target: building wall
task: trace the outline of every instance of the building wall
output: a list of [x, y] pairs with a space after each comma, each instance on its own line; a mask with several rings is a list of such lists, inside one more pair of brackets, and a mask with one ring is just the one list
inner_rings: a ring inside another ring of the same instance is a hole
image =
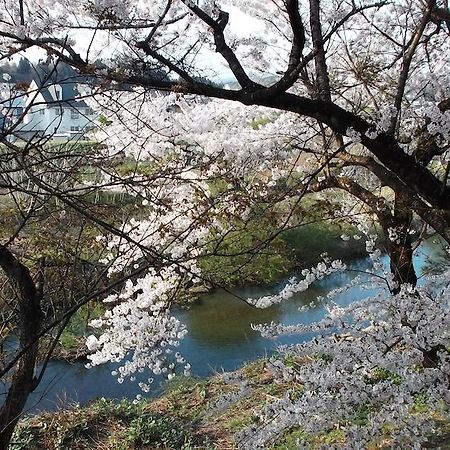
[[75, 132], [80, 131], [86, 131], [93, 127], [93, 123], [97, 116], [90, 108], [84, 107], [79, 107], [75, 108], [66, 106], [53, 106], [49, 107], [44, 104], [37, 104], [32, 107], [28, 114], [25, 115], [23, 130], [39, 132], [45, 135]]
[[26, 103], [27, 106], [32, 104], [31, 108], [24, 118], [20, 131], [34, 133], [41, 135], [64, 134], [68, 135], [71, 133], [79, 134], [88, 130], [93, 127], [97, 114], [92, 109], [85, 106], [78, 105], [70, 106], [63, 101], [59, 104], [57, 103], [63, 94], [61, 86], [57, 84], [48, 87], [48, 91], [53, 98], [51, 103], [47, 103], [43, 95], [39, 90], [35, 81], [32, 81], [29, 88]]

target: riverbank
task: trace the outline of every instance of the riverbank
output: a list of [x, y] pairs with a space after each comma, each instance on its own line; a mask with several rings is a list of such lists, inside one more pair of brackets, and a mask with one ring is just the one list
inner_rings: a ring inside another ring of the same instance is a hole
[[266, 361], [257, 361], [235, 372], [219, 374], [209, 379], [185, 378], [177, 378], [170, 382], [164, 395], [154, 400], [142, 400], [137, 403], [126, 399], [115, 405], [111, 400], [100, 399], [85, 407], [74, 407], [70, 409], [29, 418], [21, 421], [14, 439], [15, 443], [11, 450], [23, 450], [32, 448], [36, 450], [56, 450], [61, 448], [75, 450], [98, 450], [114, 449], [118, 450], [163, 448], [170, 449], [236, 449], [234, 434], [250, 422], [249, 408], [259, 406], [261, 397], [281, 394], [287, 386], [276, 385], [271, 375], [265, 366]]
[[[219, 287], [228, 290], [238, 287], [272, 285], [297, 271], [317, 264], [325, 256], [335, 259], [339, 258], [347, 262], [353, 261], [366, 255], [364, 240], [353, 238], [357, 230], [348, 224], [336, 224], [325, 222], [320, 222], [282, 232], [276, 242], [272, 243], [266, 250], [246, 261], [246, 256], [226, 257], [208, 257], [200, 261], [204, 278], [211, 281], [206, 282], [201, 286], [182, 292], [177, 302], [179, 307], [188, 308], [201, 296], [210, 293]], [[99, 302], [82, 308], [73, 317], [64, 331], [54, 352], [53, 359], [72, 362], [84, 359], [88, 354], [85, 344], [85, 337], [93, 331], [88, 328], [88, 321], [100, 317], [104, 311], [103, 304]], [[249, 243], [244, 243], [239, 244], [243, 247], [234, 249], [237, 253]], [[342, 234], [347, 234], [349, 239], [341, 239]], [[249, 240], [252, 236], [248, 233], [244, 239]]]
[[[259, 424], [258, 414], [267, 405], [284, 396], [289, 389], [295, 394], [302, 393], [302, 386], [276, 381], [271, 369], [272, 363], [266, 358], [246, 365], [245, 361], [272, 354], [278, 344], [294, 344], [300, 340], [272, 342], [273, 347], [249, 327], [249, 323], [260, 323], [275, 320], [285, 323], [311, 323], [320, 319], [323, 309], [317, 301], [318, 296], [349, 281], [350, 273], [338, 274], [313, 286], [307, 291], [267, 310], [257, 310], [232, 297], [224, 297], [224, 292], [206, 298], [191, 311], [180, 310], [181, 318], [191, 331], [180, 345], [180, 352], [192, 363], [193, 373], [203, 378], [178, 378], [170, 382], [166, 391], [162, 395], [157, 385], [150, 395], [157, 396], [134, 405], [131, 400], [124, 400], [118, 405], [111, 400], [91, 400], [97, 397], [133, 399], [139, 391], [131, 392], [130, 387], [133, 383], [117, 384], [110, 374], [114, 367], [107, 365], [82, 371], [82, 364], [65, 365], [60, 375], [50, 363], [46, 380], [42, 382], [43, 393], [37, 392], [33, 402], [40, 402], [50, 394], [45, 385], [60, 378], [62, 390], [55, 396], [64, 410], [40, 415], [22, 421], [14, 450], [51, 450], [158, 449], [237, 449], [236, 434], [248, 426]], [[300, 429], [292, 429], [266, 450], [297, 450], [296, 439], [309, 439], [311, 450], [321, 445], [340, 444], [342, 437], [339, 427], [333, 427], [326, 434], [314, 436], [307, 435]], [[421, 273], [427, 270], [427, 255], [437, 252], [433, 244], [425, 247], [416, 261]], [[347, 292], [336, 299], [338, 305], [342, 306], [367, 294], [366, 290]], [[450, 425], [433, 417], [438, 427], [448, 436]], [[300, 313], [298, 308], [311, 302], [314, 298], [318, 305]], [[241, 295], [264, 295], [267, 293], [246, 288]], [[367, 262], [363, 260], [351, 268], [361, 272], [366, 266]], [[67, 409], [74, 399], [87, 406]], [[211, 376], [211, 369], [221, 367], [227, 372]], [[418, 410], [428, 414], [427, 405], [417, 403]], [[447, 447], [439, 444], [426, 448], [448, 449], [450, 443], [446, 442]], [[388, 435], [384, 446], [375, 446], [369, 450], [388, 448]], [[50, 409], [46, 403], [40, 410]], [[85, 396], [76, 396], [77, 390]], [[287, 361], [291, 364], [301, 363], [296, 361]], [[112, 390], [104, 391], [105, 386]]]
[[[180, 342], [179, 351], [191, 365], [191, 374], [206, 379], [216, 372], [236, 370], [248, 362], [274, 354], [279, 346], [300, 344], [309, 338], [303, 335], [282, 336], [275, 339], [266, 339], [250, 325], [277, 322], [289, 325], [314, 323], [322, 319], [326, 311], [328, 291], [335, 291], [334, 300], [338, 306], [343, 307], [374, 294], [359, 285], [339, 293], [339, 288], [350, 285], [355, 275], [360, 274], [371, 267], [370, 259], [365, 258], [351, 262], [347, 261], [348, 268], [345, 272], [333, 274], [314, 284], [308, 290], [296, 294], [288, 300], [266, 309], [255, 308], [243, 302], [241, 298], [259, 298], [279, 292], [284, 286], [287, 279], [268, 285], [250, 285], [228, 291], [219, 289], [201, 297], [188, 308], [174, 307], [173, 313], [190, 331]], [[121, 364], [109, 363], [86, 369], [84, 360], [69, 363], [59, 360], [51, 360], [40, 385], [31, 395], [24, 411], [31, 413], [53, 411], [77, 402], [84, 406], [99, 397], [115, 399], [132, 398], [142, 393], [137, 382], [147, 380], [148, 373], [138, 374], [136, 381], [119, 384], [111, 374]], [[421, 281], [423, 274], [437, 268], [440, 244], [431, 239], [424, 243], [416, 253], [415, 264]], [[150, 395], [154, 397], [159, 396], [164, 385], [161, 378], [155, 376]], [[428, 262], [430, 255], [434, 256], [432, 265]], [[383, 256], [383, 262], [387, 264], [387, 257]], [[305, 310], [304, 305], [310, 306]]]
[[[267, 339], [251, 327], [252, 324], [269, 323], [273, 321], [288, 324], [302, 323], [306, 324], [316, 322], [325, 316], [326, 294], [331, 290], [348, 285], [356, 274], [368, 268], [370, 264], [366, 258], [351, 262], [347, 262], [350, 270], [332, 275], [314, 284], [307, 290], [294, 295], [289, 300], [265, 309], [254, 308], [240, 299], [258, 298], [278, 292], [283, 288], [288, 279], [283, 279], [273, 284], [265, 285], [249, 285], [229, 290], [218, 289], [206, 295], [202, 295], [188, 308], [174, 307], [173, 312], [176, 318], [186, 325], [189, 332], [180, 342], [178, 350], [191, 365], [191, 373], [195, 376], [207, 378], [216, 372], [236, 370], [247, 362], [273, 354], [280, 345], [290, 345], [303, 342], [308, 338], [302, 335], [282, 336], [276, 339]], [[104, 364], [87, 369], [83, 359], [70, 362], [52, 359], [49, 363], [39, 387], [32, 393], [24, 411], [32, 413], [56, 410], [61, 407], [77, 402], [84, 405], [99, 397], [120, 399], [124, 398], [133, 399], [138, 394], [142, 394], [137, 382], [146, 380], [149, 373], [137, 374], [137, 379], [119, 384], [110, 372], [117, 370], [120, 363], [114, 362]], [[344, 306], [367, 295], [366, 291], [355, 287], [349, 292], [347, 291], [335, 298], [339, 305]], [[155, 376], [151, 391], [153, 397], [160, 395], [164, 383], [161, 377]], [[308, 309], [304, 311], [304, 305], [309, 305]]]
[[[102, 398], [84, 407], [76, 406], [63, 410], [23, 419], [17, 429], [11, 450], [151, 450], [155, 449], [178, 450], [232, 450], [240, 448], [240, 431], [251, 425], [258, 425], [260, 414], [266, 405], [284, 397], [289, 390], [290, 395], [300, 395], [303, 387], [297, 383], [282, 381], [274, 375], [275, 357], [270, 360], [264, 359], [248, 364], [236, 371], [221, 373], [207, 379], [177, 377], [169, 383], [165, 393], [158, 398], [136, 402], [124, 400], [116, 404], [110, 400]], [[268, 446], [266, 450], [297, 450], [299, 441], [308, 445], [311, 450], [335, 445], [344, 446], [343, 432], [337, 427], [331, 427], [327, 432], [315, 435], [303, 432], [301, 426], [287, 431]], [[429, 410], [419, 405], [414, 414], [428, 414], [439, 431], [439, 437], [432, 438], [426, 448], [443, 450], [450, 448], [450, 423], [432, 415]], [[391, 449], [388, 432], [383, 440], [372, 445], [367, 450]], [[292, 365], [305, 363], [300, 361], [290, 361]]]

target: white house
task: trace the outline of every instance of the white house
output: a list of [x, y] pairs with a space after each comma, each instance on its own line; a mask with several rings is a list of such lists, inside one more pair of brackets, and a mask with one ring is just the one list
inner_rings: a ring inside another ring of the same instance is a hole
[[80, 86], [72, 81], [52, 82], [39, 86], [33, 79], [25, 96], [24, 117], [17, 133], [23, 137], [42, 136], [47, 136], [57, 140], [82, 139], [87, 131], [92, 130], [97, 115], [80, 96], [80, 91], [86, 93], [86, 88]]
[[15, 124], [20, 118], [23, 113], [25, 106], [25, 92], [15, 89], [15, 83], [0, 83], [0, 123], [2, 132], [6, 130], [11, 124]]

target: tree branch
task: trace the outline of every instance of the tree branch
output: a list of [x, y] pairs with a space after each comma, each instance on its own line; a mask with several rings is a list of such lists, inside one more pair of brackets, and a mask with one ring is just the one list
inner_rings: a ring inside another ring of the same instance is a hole
[[402, 67], [399, 78], [398, 83], [396, 96], [394, 102], [394, 106], [396, 113], [391, 122], [388, 133], [392, 135], [395, 131], [400, 113], [402, 102], [413, 57], [418, 46], [426, 26], [429, 21], [435, 4], [435, 0], [428, 0], [425, 12], [419, 25], [413, 36], [413, 37], [404, 55]]
[[320, 13], [320, 0], [310, 0], [310, 24], [313, 47], [316, 54], [314, 59], [315, 65], [318, 98], [323, 101], [331, 102], [331, 96], [328, 72], [326, 60], [321, 26]]
[[216, 20], [211, 17], [193, 2], [186, 0], [182, 0], [185, 5], [190, 9], [206, 24], [213, 30], [214, 41], [216, 46], [216, 51], [221, 54], [228, 64], [229, 67], [243, 89], [252, 90], [262, 86], [250, 79], [235, 54], [227, 44], [224, 35], [224, 31], [228, 23], [229, 15], [226, 11], [219, 11], [218, 19]]

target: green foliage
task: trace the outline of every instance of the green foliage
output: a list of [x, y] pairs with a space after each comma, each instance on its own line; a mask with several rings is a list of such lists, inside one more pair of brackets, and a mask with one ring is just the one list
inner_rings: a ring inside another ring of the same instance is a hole
[[108, 119], [105, 115], [101, 114], [97, 119], [100, 124], [104, 126], [109, 126], [113, 124], [112, 120]]
[[208, 382], [208, 380], [197, 378], [192, 376], [188, 377], [178, 374], [168, 381], [165, 386], [165, 390], [168, 394], [181, 395], [191, 391], [200, 387], [204, 390]]
[[371, 383], [377, 383], [383, 381], [389, 381], [396, 385], [400, 385], [402, 383], [403, 379], [401, 376], [385, 368], [380, 367], [376, 367], [372, 372], [372, 373], [368, 381]]
[[310, 356], [313, 358], [318, 359], [325, 361], [326, 363], [332, 362], [333, 359], [332, 356], [324, 353], [316, 353]]
[[288, 354], [283, 358], [283, 364], [288, 367], [296, 367], [298, 363], [297, 362], [295, 358], [292, 355]]
[[72, 349], [80, 344], [80, 339], [86, 335], [89, 321], [101, 317], [105, 311], [105, 307], [101, 302], [84, 305], [73, 315], [69, 323], [66, 327], [60, 338], [60, 345], [66, 350]]
[[155, 174], [159, 169], [159, 168], [155, 163], [147, 161], [137, 161], [131, 158], [126, 158], [114, 167], [119, 176], [123, 176], [140, 175], [147, 176], [151, 176]]
[[[84, 439], [88, 434], [89, 426], [86, 411], [76, 406], [75, 409], [68, 414], [59, 415], [58, 420], [49, 422], [46, 420], [46, 416], [38, 417], [34, 420], [30, 419], [21, 422], [20, 426], [16, 428], [12, 441], [10, 445], [11, 450], [48, 450], [49, 446], [53, 450], [66, 450], [72, 447], [71, 443]], [[50, 433], [50, 441], [43, 442], [41, 439], [46, 433]]]
[[323, 447], [324, 444], [339, 444], [337, 443], [343, 444], [345, 440], [345, 435], [342, 429], [332, 428], [326, 432], [322, 434], [316, 436], [314, 440]]
[[60, 421], [56, 429], [53, 442], [55, 450], [65, 450], [69, 447], [71, 442], [75, 442], [86, 434], [89, 428], [87, 418], [87, 417], [82, 410], [80, 414], [76, 414], [71, 416], [68, 421]]
[[374, 411], [374, 407], [368, 402], [367, 402], [360, 404], [355, 410], [355, 414], [351, 417], [350, 422], [355, 425], [360, 426], [366, 426], [368, 422], [368, 418], [370, 414], [370, 413]]
[[92, 413], [96, 416], [100, 418], [104, 418], [114, 416], [117, 410], [117, 404], [111, 399], [109, 399], [102, 397], [92, 403], [90, 408]]
[[167, 397], [167, 412], [173, 417], [183, 418], [184, 420], [195, 421], [205, 412], [206, 404], [205, 400], [208, 396], [210, 381], [192, 377], [177, 376], [169, 382], [166, 387]]
[[20, 427], [16, 427], [14, 431], [11, 442], [9, 446], [10, 450], [28, 450], [33, 448], [35, 441], [35, 437], [32, 429], [29, 425], [28, 421], [23, 421]]
[[306, 433], [300, 428], [294, 428], [285, 433], [283, 437], [279, 442], [272, 446], [270, 450], [297, 450], [299, 447], [299, 443], [304, 442], [308, 437], [307, 433]]
[[[225, 409], [215, 410], [210, 407], [227, 392], [235, 392], [239, 386], [219, 375], [207, 380], [177, 377], [169, 384], [169, 388], [162, 398], [137, 402], [125, 400], [118, 403], [102, 397], [87, 407], [76, 407], [69, 410], [22, 420], [14, 436], [14, 443], [10, 450], [87, 450], [98, 449], [133, 450], [161, 449], [170, 450], [207, 450], [231, 448], [235, 432], [257, 421], [259, 411], [275, 397], [281, 398], [289, 391], [290, 397], [298, 395], [290, 382], [276, 384], [266, 368], [267, 361], [261, 360], [249, 364], [239, 371], [251, 387], [246, 395]], [[354, 415], [342, 424], [331, 424], [327, 430], [319, 434], [307, 433], [299, 425], [288, 430], [266, 450], [296, 450], [300, 444], [311, 450], [322, 448], [345, 448], [346, 440], [345, 433], [348, 425], [365, 426], [369, 415], [378, 407], [367, 402], [358, 406]], [[418, 393], [412, 413], [425, 415], [435, 422], [440, 434], [430, 437], [430, 441], [437, 444], [432, 448], [448, 448], [450, 432], [448, 418], [429, 408], [426, 397]], [[385, 448], [393, 429], [391, 425], [385, 424], [383, 434], [386, 438], [385, 443], [375, 442], [368, 445], [367, 450]], [[376, 370], [380, 378], [389, 379], [392, 375], [389, 371]], [[290, 360], [294, 366], [302, 361]], [[301, 385], [297, 392], [301, 396]]]
[[136, 418], [131, 423], [126, 432], [125, 438], [125, 442], [138, 446], [152, 445], [158, 448], [180, 449], [190, 442], [190, 436], [188, 431], [183, 428], [171, 418], [164, 416], [159, 416], [152, 414], [147, 414]]
[[427, 413], [430, 409], [428, 404], [427, 397], [423, 394], [418, 394], [414, 400], [414, 401], [411, 413], [422, 414]]
[[259, 117], [261, 118], [257, 118], [253, 119], [250, 125], [251, 125], [252, 129], [257, 130], [269, 123], [273, 120], [266, 117]]
[[232, 417], [230, 420], [226, 421], [224, 425], [230, 430], [235, 431], [239, 431], [255, 422], [255, 417], [249, 414], [244, 416]]
[[228, 181], [223, 178], [216, 178], [213, 180], [209, 181], [208, 186], [212, 198], [216, 198], [217, 197], [221, 194], [227, 191], [228, 191]]
[[44, 148], [49, 149], [47, 150], [54, 149], [59, 151], [63, 150], [68, 153], [77, 154], [75, 155], [83, 154], [87, 155], [92, 156], [100, 149], [105, 147], [105, 145], [96, 141], [92, 140], [78, 140], [80, 141], [58, 142], [53, 142], [51, 141], [45, 144]]
[[64, 350], [70, 350], [75, 348], [78, 347], [79, 343], [79, 337], [77, 336], [73, 333], [67, 330], [65, 330], [62, 334], [59, 341]]
[[[70, 449], [87, 450], [92, 449], [92, 443], [102, 438], [104, 444], [104, 448], [122, 450], [153, 448], [180, 450], [192, 450], [199, 447], [193, 445], [194, 437], [190, 430], [190, 422], [179, 421], [169, 415], [147, 411], [148, 403], [144, 401], [140, 402], [133, 402], [125, 399], [118, 404], [109, 399], [101, 398], [87, 407], [77, 407], [68, 411], [44, 415], [24, 420], [16, 430], [11, 450], [66, 450]], [[200, 447], [204, 449], [211, 448], [205, 438], [205, 444]]]
[[381, 68], [377, 64], [376, 62], [371, 60], [369, 57], [365, 56], [365, 59], [359, 59], [355, 62], [353, 70], [356, 78], [361, 81], [367, 85], [371, 85], [375, 83], [378, 79]]
[[267, 245], [262, 243], [267, 237], [267, 230], [258, 229], [257, 224], [253, 223], [242, 229], [231, 232], [222, 240], [216, 250], [214, 243], [209, 247], [212, 251], [214, 247], [216, 255], [200, 258], [199, 265], [210, 280], [221, 285], [228, 286], [252, 282], [271, 282], [285, 274], [292, 267], [292, 263], [287, 253], [286, 248], [281, 238], [277, 237]]
[[328, 222], [319, 222], [300, 226], [294, 229], [282, 232], [281, 237], [285, 244], [285, 246], [293, 252], [293, 258], [301, 263], [302, 266], [308, 266], [317, 262], [318, 256], [326, 252], [328, 256], [334, 259], [340, 259], [344, 260], [350, 257], [364, 255], [365, 249], [363, 242], [354, 240], [344, 241], [340, 238], [342, 234], [353, 235], [358, 231], [350, 225], [345, 223], [341, 224], [327, 221]]
[[344, 441], [344, 434], [342, 430], [334, 428], [331, 428], [324, 433], [315, 435], [305, 432], [302, 428], [293, 428], [287, 431], [281, 439], [270, 447], [270, 450], [297, 450], [300, 444], [308, 443], [310, 449], [322, 448], [326, 448], [327, 445], [331, 445], [342, 444]]

